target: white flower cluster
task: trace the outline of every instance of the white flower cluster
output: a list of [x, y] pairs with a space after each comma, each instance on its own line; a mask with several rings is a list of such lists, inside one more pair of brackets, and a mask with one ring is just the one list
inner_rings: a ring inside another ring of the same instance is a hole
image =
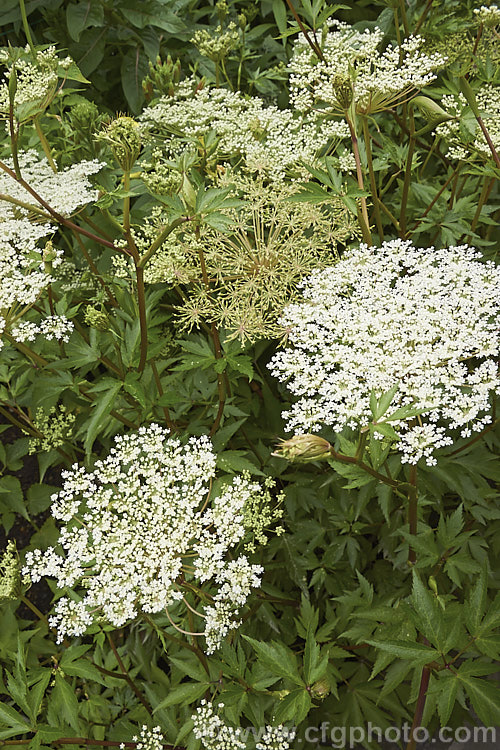
[[[205, 750], [245, 750], [248, 746], [248, 739], [252, 736], [256, 736], [257, 732], [252, 728], [235, 728], [228, 726], [225, 722], [214, 710], [213, 703], [203, 700], [192, 717], [194, 725], [193, 732], [196, 738], [200, 739]], [[263, 733], [259, 732], [257, 744], [255, 744], [256, 750], [287, 750], [295, 737], [295, 730], [281, 725], [274, 727], [267, 725]], [[217, 705], [220, 710], [225, 706], [222, 702]]]
[[245, 536], [244, 514], [246, 501], [266, 493], [261, 486], [245, 477], [236, 476], [230, 484], [223, 485], [218, 496], [210, 502], [209, 495], [217, 461], [207, 437], [191, 438], [185, 446], [178, 439], [168, 438], [168, 431], [153, 423], [136, 433], [115, 437], [115, 446], [104, 460], [96, 461], [94, 470], [89, 472], [75, 464], [70, 471], [63, 473], [64, 488], [52, 497], [52, 515], [64, 523], [59, 538], [62, 555], [52, 548], [28, 552], [23, 573], [36, 582], [43, 576], [54, 576], [60, 589], [80, 583], [85, 592], [82, 599], [64, 597], [58, 601], [51, 625], [57, 627], [59, 641], [66, 635], [81, 635], [94, 620], [105, 621], [119, 627], [142, 611], [146, 613], [166, 612], [173, 626], [173, 616], [183, 616], [182, 601], [187, 594], [210, 580], [210, 588], [203, 592], [203, 599], [211, 602], [199, 616], [204, 619], [208, 653], [212, 653], [230, 628], [238, 626], [234, 616], [253, 588], [260, 586], [261, 566], [250, 564], [244, 555], [227, 554]]
[[164, 737], [159, 726], [153, 727], [150, 731], [146, 725], [143, 725], [139, 736], [136, 735], [132, 737], [132, 741], [137, 743], [136, 750], [162, 750], [163, 748]]
[[281, 724], [274, 727], [267, 725], [266, 730], [256, 745], [256, 750], [288, 750], [290, 744], [294, 739], [296, 734], [294, 729], [290, 729]]
[[355, 158], [353, 153], [345, 149], [338, 157], [339, 163], [339, 168], [341, 172], [346, 173], [350, 173], [356, 171], [356, 163]]
[[[139, 736], [135, 735], [132, 738], [132, 742], [136, 743], [136, 750], [163, 750], [164, 738], [160, 726], [156, 726], [149, 730], [146, 724], [142, 726]], [[121, 743], [119, 746], [120, 750], [125, 750], [125, 743]]]
[[[42, 250], [37, 244], [39, 240], [53, 230], [48, 225], [32, 224], [26, 219], [19, 219], [0, 216], [0, 309], [7, 310], [16, 304], [31, 305], [35, 303], [44, 289], [53, 279], [44, 269]], [[55, 265], [60, 262], [61, 252], [56, 252]], [[0, 203], [0, 212], [3, 207]]]
[[269, 177], [280, 178], [285, 170], [302, 160], [311, 161], [318, 151], [334, 139], [346, 138], [350, 134], [345, 122], [319, 120], [310, 115], [306, 121], [291, 110], [281, 110], [273, 105], [267, 106], [257, 97], [244, 97], [238, 92], [230, 92], [224, 89], [201, 89], [193, 94], [191, 82], [187, 81], [181, 84], [175, 97], [164, 97], [154, 106], [144, 112], [141, 118], [152, 131], [157, 131], [171, 140], [168, 143], [171, 150], [180, 149], [179, 143], [171, 133], [170, 128], [179, 129], [185, 136], [195, 138], [206, 134], [207, 130], [213, 129], [219, 137], [219, 151], [229, 157], [235, 154], [241, 154], [248, 170], [266, 173]]
[[51, 340], [55, 339], [67, 343], [71, 334], [74, 329], [74, 324], [64, 316], [52, 315], [44, 319], [38, 324], [28, 321], [20, 321], [11, 331], [12, 336], [17, 342], [34, 341], [38, 334], [43, 335], [47, 340]]
[[[195, 737], [201, 740], [203, 747], [207, 750], [246, 750], [246, 743], [241, 737], [243, 731], [239, 728], [234, 728], [227, 725], [220, 716], [214, 712], [212, 703], [202, 699], [200, 706], [197, 709], [195, 714], [191, 717], [194, 724], [193, 732]], [[217, 708], [223, 708], [225, 704], [219, 703]]]
[[[98, 196], [98, 191], [92, 187], [89, 177], [99, 171], [105, 165], [97, 160], [83, 161], [72, 165], [61, 171], [54, 172], [48, 163], [46, 157], [41, 158], [35, 150], [31, 150], [19, 153], [19, 165], [23, 179], [56, 211], [63, 216], [67, 217], [83, 206], [96, 200]], [[18, 200], [40, 207], [28, 191], [8, 174], [0, 171], [0, 192]], [[0, 205], [0, 217], [4, 217], [7, 211], [11, 216], [12, 205], [3, 201]], [[27, 214], [29, 210], [16, 207], [16, 211]], [[5, 163], [12, 169], [14, 168], [12, 160]]]
[[[491, 151], [480, 127], [477, 125], [473, 138], [470, 142], [466, 143], [460, 120], [463, 110], [469, 106], [463, 93], [455, 95], [446, 95], [442, 97], [441, 105], [453, 119], [441, 123], [436, 127], [434, 132], [449, 143], [446, 157], [456, 159], [467, 159], [470, 150], [478, 152], [484, 157], [491, 158]], [[500, 86], [491, 84], [484, 84], [476, 94], [476, 100], [484, 123], [495, 149], [500, 151]]]
[[484, 6], [484, 5], [477, 9], [474, 9], [474, 13], [477, 17], [478, 21], [486, 26], [491, 27], [495, 26], [500, 24], [500, 8], [495, 4], [488, 6]]
[[[15, 72], [17, 83], [14, 99], [15, 113], [22, 121], [37, 111], [26, 105], [34, 105], [39, 109], [44, 109], [50, 102], [56, 92], [59, 77], [58, 68], [67, 69], [72, 63], [72, 58], [58, 59], [55, 47], [51, 46], [44, 50], [37, 50], [36, 55], [36, 62], [32, 59], [29, 47], [25, 49], [26, 55], [15, 61]], [[9, 81], [12, 75], [13, 67], [8, 48], [0, 51], [0, 62], [5, 64], [9, 67], [5, 74], [5, 82], [0, 83], [0, 113], [8, 113], [10, 104], [9, 93]]]
[[377, 27], [373, 30], [358, 31], [346, 23], [332, 20], [319, 43], [325, 60], [319, 60], [303, 35], [299, 35], [294, 47], [294, 52], [288, 67], [290, 71], [290, 96], [292, 105], [304, 113], [320, 102], [342, 112], [349, 107], [350, 99], [354, 100], [357, 112], [373, 113], [387, 108], [407, 97], [412, 90], [419, 89], [435, 79], [434, 70], [445, 63], [445, 58], [438, 53], [426, 54], [420, 50], [425, 40], [419, 37], [409, 37], [399, 46], [390, 45], [381, 53], [379, 48], [385, 33]]
[[285, 308], [282, 323], [290, 329], [291, 347], [275, 355], [269, 366], [272, 371], [299, 399], [285, 415], [289, 429], [298, 432], [315, 431], [326, 425], [337, 431], [366, 426], [371, 421], [370, 396], [373, 390], [378, 397], [400, 383], [390, 411], [409, 405], [426, 410], [415, 427], [405, 420], [390, 421], [401, 437], [397, 447], [403, 452], [403, 460], [415, 464], [422, 455], [432, 465], [432, 449], [451, 442], [437, 422], [443, 421], [450, 430], [459, 428], [466, 437], [472, 429], [479, 432], [492, 419], [488, 413], [490, 396], [500, 385], [495, 358], [498, 354], [497, 325], [495, 319], [500, 307], [500, 271], [490, 262], [481, 262], [477, 253], [466, 245], [439, 250], [414, 248], [410, 242], [399, 239], [384, 243], [380, 249], [363, 245], [345, 255], [337, 265], [314, 273], [304, 284], [303, 301]]

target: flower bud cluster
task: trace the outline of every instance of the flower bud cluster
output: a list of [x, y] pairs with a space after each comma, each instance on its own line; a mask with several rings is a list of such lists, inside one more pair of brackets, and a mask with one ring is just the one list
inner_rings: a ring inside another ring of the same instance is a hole
[[495, 4], [488, 6], [484, 6], [484, 5], [479, 8], [474, 9], [474, 13], [480, 23], [488, 27], [493, 27], [500, 24], [500, 8]]
[[12, 541], [8, 541], [5, 551], [0, 558], [0, 601], [7, 600], [16, 599], [19, 593], [20, 575], [20, 565], [15, 543]]
[[141, 151], [142, 145], [142, 140], [141, 129], [139, 123], [129, 116], [120, 116], [115, 119], [102, 131], [98, 135], [98, 139], [109, 144], [116, 160], [124, 172], [130, 172]]
[[115, 446], [104, 460], [97, 460], [91, 472], [75, 464], [71, 471], [63, 472], [64, 488], [52, 497], [52, 515], [64, 524], [61, 529], [58, 548], [28, 552], [23, 573], [36, 583], [42, 576], [56, 577], [58, 589], [81, 587], [82, 591], [59, 599], [49, 623], [57, 628], [59, 642], [66, 635], [82, 635], [93, 621], [107, 622], [119, 627], [140, 614], [166, 612], [170, 622], [186, 615], [183, 601], [194, 612], [193, 592], [204, 604], [204, 612], [197, 613], [204, 622], [208, 653], [214, 652], [229, 629], [237, 626], [235, 615], [253, 589], [259, 586], [263, 569], [233, 550], [246, 536], [245, 505], [254, 498], [269, 499], [269, 492], [247, 476], [236, 476], [228, 483], [220, 484], [218, 495], [210, 500], [210, 489], [215, 476], [216, 457], [207, 437], [191, 438], [185, 446], [178, 439], [168, 438], [168, 431], [154, 423], [134, 433], [116, 437]]
[[218, 62], [225, 59], [232, 50], [236, 48], [239, 44], [240, 39], [236, 24], [231, 21], [225, 31], [220, 24], [213, 34], [208, 30], [202, 29], [196, 31], [191, 41], [197, 48], [200, 53], [214, 62]]
[[370, 397], [374, 392], [377, 397], [400, 384], [387, 415], [403, 405], [425, 410], [416, 427], [411, 421], [412, 417], [390, 420], [400, 437], [396, 447], [403, 453], [403, 460], [414, 464], [423, 456], [429, 465], [434, 463], [433, 450], [452, 442], [448, 430], [459, 430], [464, 438], [490, 423], [490, 397], [500, 386], [496, 362], [499, 348], [495, 320], [500, 308], [500, 271], [490, 262], [482, 262], [478, 253], [464, 245], [440, 250], [413, 247], [411, 242], [398, 239], [384, 243], [380, 249], [363, 245], [345, 255], [337, 265], [314, 273], [303, 285], [303, 300], [284, 309], [282, 324], [290, 328], [290, 347], [274, 356], [269, 365], [274, 375], [284, 382], [298, 399], [284, 415], [288, 420], [288, 429], [298, 432], [313, 431], [327, 426], [338, 432], [347, 427], [354, 429], [366, 427], [372, 420]]
[[30, 437], [29, 444], [29, 454], [33, 453], [38, 449], [45, 452], [56, 449], [64, 445], [65, 441], [71, 438], [72, 429], [76, 416], [67, 410], [65, 406], [62, 405], [58, 407], [51, 407], [46, 414], [42, 408], [37, 409], [33, 422], [40, 436]]

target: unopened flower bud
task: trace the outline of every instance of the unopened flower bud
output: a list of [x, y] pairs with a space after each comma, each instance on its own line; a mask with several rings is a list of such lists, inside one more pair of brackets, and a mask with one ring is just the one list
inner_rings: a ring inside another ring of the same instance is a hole
[[254, 138], [259, 141], [262, 140], [266, 132], [264, 127], [262, 127], [261, 121], [256, 117], [251, 120], [248, 124], [248, 127]]
[[345, 76], [337, 75], [332, 79], [332, 84], [334, 95], [340, 108], [346, 112], [349, 108], [353, 99], [353, 86], [350, 78]]
[[428, 580], [428, 583], [430, 588], [437, 597], [438, 594], [438, 590], [436, 580], [434, 576], [430, 576]]
[[91, 327], [101, 331], [109, 330], [110, 326], [109, 316], [104, 311], [90, 306], [85, 309], [84, 317], [85, 323]]
[[318, 436], [310, 434], [304, 434], [295, 436], [287, 440], [282, 440], [279, 445], [277, 451], [271, 455], [285, 458], [291, 461], [307, 462], [325, 459], [330, 456], [331, 446], [328, 441]]
[[329, 681], [325, 678], [323, 678], [314, 683], [311, 687], [311, 698], [318, 700], [324, 700], [329, 694], [331, 690]]
[[110, 144], [114, 156], [124, 172], [130, 172], [141, 150], [142, 142], [140, 127], [138, 123], [132, 118], [127, 116], [120, 116], [111, 122], [103, 133], [100, 134], [100, 138]]
[[54, 248], [52, 241], [48, 240], [46, 243], [42, 253], [42, 257], [44, 265], [44, 270], [46, 274], [51, 274], [53, 269], [53, 262], [57, 257], [57, 253]]

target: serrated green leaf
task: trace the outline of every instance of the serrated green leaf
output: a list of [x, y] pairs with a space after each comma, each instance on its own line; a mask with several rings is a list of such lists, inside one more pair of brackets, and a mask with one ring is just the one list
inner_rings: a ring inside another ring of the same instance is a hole
[[253, 474], [263, 476], [263, 472], [254, 465], [247, 457], [247, 452], [242, 450], [227, 450], [219, 454], [217, 458], [217, 467], [224, 471], [232, 473], [237, 473], [247, 471]]
[[459, 670], [458, 677], [462, 683], [476, 713], [480, 720], [487, 726], [497, 726], [500, 722], [500, 712], [499, 689], [492, 683], [485, 680], [464, 674]]
[[383, 422], [370, 424], [370, 431], [377, 432], [393, 440], [399, 440], [400, 436], [392, 426], [388, 424]]
[[139, 113], [144, 97], [142, 83], [148, 72], [149, 61], [141, 48], [137, 46], [128, 48], [122, 58], [121, 69], [121, 77], [122, 87], [129, 106], [133, 113]]
[[451, 674], [440, 673], [439, 686], [439, 692], [437, 700], [437, 704], [438, 712], [442, 726], [446, 725], [453, 709], [455, 702], [459, 683], [457, 677]]
[[31, 688], [27, 697], [30, 710], [28, 715], [31, 721], [34, 726], [42, 704], [43, 699], [52, 675], [52, 669], [44, 669], [38, 681]]
[[122, 382], [108, 379], [107, 386], [107, 390], [94, 402], [92, 412], [92, 417], [86, 428], [86, 435], [84, 443], [84, 447], [87, 455], [90, 455], [95, 439], [102, 428], [102, 422], [104, 417], [112, 410], [114, 402], [122, 386]]
[[0, 703], [0, 722], [7, 726], [9, 730], [1, 730], [1, 736], [5, 739], [15, 734], [21, 734], [30, 731], [30, 725], [18, 711], [12, 707], [4, 703]]
[[365, 640], [368, 644], [394, 655], [400, 658], [409, 660], [416, 665], [429, 663], [435, 660], [440, 656], [439, 652], [434, 649], [418, 643], [410, 643], [400, 640], [381, 641], [369, 640]]
[[287, 695], [283, 699], [278, 705], [276, 709], [274, 718], [277, 724], [292, 720], [294, 721], [295, 725], [299, 725], [307, 715], [311, 707], [311, 698], [309, 693], [304, 688], [293, 690]]
[[384, 393], [379, 397], [376, 411], [374, 417], [376, 421], [386, 413], [394, 398], [394, 397], [399, 389], [399, 381], [394, 386]]
[[486, 607], [487, 585], [487, 572], [484, 566], [475, 584], [471, 590], [465, 604], [465, 621], [467, 628], [472, 636], [477, 635], [481, 621], [485, 612]]
[[70, 662], [72, 663], [66, 665], [63, 670], [66, 674], [95, 682], [103, 685], [107, 685], [105, 677], [97, 668], [96, 666], [87, 659], [83, 658]]
[[443, 613], [432, 594], [426, 588], [421, 581], [417, 572], [413, 569], [413, 586], [411, 599], [419, 620], [421, 633], [437, 648], [440, 649], [444, 622], [443, 617]]
[[182, 684], [170, 689], [168, 695], [154, 708], [153, 713], [161, 709], [174, 705], [188, 705], [195, 702], [197, 700], [206, 692], [210, 685], [206, 683], [190, 683], [192, 682]]
[[406, 677], [412, 668], [412, 667], [408, 662], [398, 659], [389, 666], [385, 675], [384, 683], [377, 703], [384, 697], [394, 691], [398, 686]]
[[55, 683], [49, 699], [48, 716], [49, 721], [56, 726], [62, 718], [68, 724], [77, 732], [80, 730], [80, 724], [78, 716], [78, 701], [72, 688], [60, 673], [56, 672], [55, 679]]
[[250, 643], [260, 659], [272, 673], [289, 680], [298, 685], [304, 686], [304, 682], [298, 672], [296, 660], [294, 653], [284, 645], [275, 641], [270, 644], [258, 641], [244, 634], [243, 638]]

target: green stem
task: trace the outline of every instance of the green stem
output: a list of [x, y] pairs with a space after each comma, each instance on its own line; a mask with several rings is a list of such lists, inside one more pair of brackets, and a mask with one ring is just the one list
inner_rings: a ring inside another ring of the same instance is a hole
[[50, 629], [47, 617], [24, 595], [20, 593], [19, 598], [46, 626]]
[[[123, 202], [123, 227], [124, 231], [127, 236], [130, 234], [130, 195], [125, 195]], [[130, 172], [126, 171], [123, 176], [124, 191], [128, 193], [130, 190]]]
[[400, 218], [400, 237], [405, 239], [407, 235], [407, 218], [406, 214], [411, 178], [413, 156], [415, 145], [415, 132], [413, 111], [410, 107], [409, 112], [409, 129], [410, 137], [409, 141], [402, 195], [401, 201]]
[[33, 42], [28, 22], [25, 5], [25, 0], [19, 0], [21, 16], [22, 20], [23, 27], [25, 34], [33, 59], [36, 60], [36, 51]]
[[[359, 153], [358, 142], [354, 125], [350, 117], [346, 114], [346, 119], [350, 132], [354, 157], [355, 156], [357, 180], [360, 190], [364, 191], [364, 184], [360, 157]], [[360, 223], [364, 241], [370, 246], [373, 244], [369, 225], [369, 220], [367, 208], [366, 197], [362, 196], [360, 199], [361, 205]]]
[[457, 191], [459, 175], [460, 168], [462, 164], [459, 160], [457, 167], [455, 171], [455, 176], [452, 187], [448, 205], [448, 210], [452, 210]]
[[6, 409], [2, 406], [0, 406], [0, 413], [14, 426], [23, 432], [30, 434], [33, 437], [43, 437], [42, 433], [30, 426], [24, 424], [13, 415]]
[[38, 354], [28, 347], [25, 343], [16, 341], [10, 334], [4, 333], [4, 337], [16, 348], [23, 354], [31, 358], [38, 365], [42, 367], [46, 366], [48, 364], [48, 360], [47, 360]]
[[105, 292], [111, 305], [115, 308], [119, 306], [118, 302], [104, 280], [101, 276], [92, 258], [86, 248], [79, 234], [73, 231], [73, 234], [79, 245], [83, 255], [85, 258], [92, 272]]
[[401, 15], [405, 36], [409, 36], [409, 27], [408, 22], [405, 5], [405, 0], [399, 0], [399, 3], [401, 11]]
[[307, 42], [318, 58], [321, 61], [325, 62], [325, 58], [321, 49], [318, 44], [313, 41], [307, 31], [302, 21], [296, 11], [291, 1], [292, 0], [285, 0], [305, 38]]
[[35, 117], [34, 120], [35, 128], [40, 141], [44, 152], [46, 156], [50, 166], [55, 174], [58, 171], [57, 166], [54, 161], [51, 154], [50, 146], [45, 135], [41, 126], [39, 117]]
[[363, 470], [375, 478], [393, 488], [396, 490], [400, 490], [405, 484], [381, 474], [364, 462], [354, 456], [348, 456], [337, 452], [330, 446], [330, 454], [334, 459], [344, 463], [349, 463], [357, 465]]
[[497, 167], [500, 168], [500, 158], [491, 139], [488, 131], [485, 126], [481, 116], [473, 90], [465, 77], [460, 79], [460, 88], [473, 112], [476, 119], [482, 131]]
[[[417, 469], [416, 465], [411, 465], [410, 467], [408, 493], [408, 506], [409, 532], [412, 536], [417, 534], [418, 514], [417, 476]], [[416, 553], [410, 542], [409, 554], [408, 561], [413, 565], [416, 560]]]
[[[160, 398], [164, 395], [163, 389], [156, 365], [154, 361], [151, 361], [151, 366], [157, 390]], [[175, 427], [171, 419], [169, 411], [167, 406], [163, 406], [163, 411], [166, 424], [171, 433], [175, 431]]]
[[8, 93], [9, 91], [9, 129], [11, 144], [11, 150], [15, 173], [15, 178], [21, 180], [22, 178], [18, 156], [18, 143], [19, 129], [14, 121], [15, 96], [17, 88], [17, 79], [15, 65], [14, 63], [11, 72], [11, 78], [9, 82]]
[[457, 170], [454, 170], [450, 176], [443, 185], [430, 203], [427, 207], [422, 215], [415, 223], [411, 229], [412, 232], [420, 225], [423, 220], [428, 214], [446, 188], [452, 180]]
[[137, 264], [140, 267], [144, 267], [150, 259], [163, 243], [168, 236], [175, 228], [188, 221], [192, 220], [192, 217], [181, 217], [171, 222], [158, 236], [143, 256], [140, 257]]
[[152, 715], [152, 711], [151, 707], [131, 677], [128, 671], [124, 665], [112, 638], [111, 634], [107, 633], [108, 641], [114, 654], [119, 667], [123, 674], [128, 684], [149, 714]]
[[379, 202], [380, 207], [388, 217], [390, 219], [396, 230], [399, 234], [400, 229], [400, 225], [396, 218], [392, 213], [382, 201]]
[[361, 432], [360, 435], [355, 457], [357, 461], [362, 461], [368, 435], [367, 432]]
[[[474, 232], [477, 226], [483, 206], [488, 199], [491, 192], [495, 183], [495, 178], [491, 178], [484, 183], [479, 199], [475, 214], [472, 221], [471, 226], [471, 232]], [[467, 239], [467, 243], [471, 243], [472, 235], [469, 235]]]
[[434, 0], [427, 0], [427, 2], [417, 23], [414, 30], [414, 34], [417, 34], [425, 20], [426, 17], [432, 5], [433, 1]]
[[368, 126], [368, 122], [366, 117], [362, 118], [364, 140], [365, 144], [371, 189], [374, 209], [375, 219], [380, 240], [382, 243], [384, 240], [384, 233], [381, 219], [377, 189], [372, 159], [371, 146], [371, 141]]
[[138, 369], [139, 374], [143, 372], [146, 364], [148, 345], [148, 335], [145, 293], [144, 274], [144, 270], [142, 266], [136, 264], [135, 269], [136, 273], [137, 293], [137, 299], [139, 312], [140, 330], [140, 359]]
[[433, 141], [431, 148], [429, 149], [424, 161], [420, 170], [420, 177], [421, 179], [428, 163], [431, 158], [435, 148], [439, 140], [439, 136], [437, 135], [436, 135]]
[[157, 634], [161, 638], [166, 638], [170, 641], [174, 643], [178, 646], [185, 648], [191, 651], [192, 653], [196, 653], [196, 648], [190, 643], [170, 634], [161, 628], [143, 612], [142, 616], [145, 620], [150, 626]]
[[3, 201], [8, 202], [23, 208], [42, 217], [50, 220], [51, 216], [47, 213], [41, 209], [34, 205], [12, 197], [4, 193], [0, 193], [0, 200]]

